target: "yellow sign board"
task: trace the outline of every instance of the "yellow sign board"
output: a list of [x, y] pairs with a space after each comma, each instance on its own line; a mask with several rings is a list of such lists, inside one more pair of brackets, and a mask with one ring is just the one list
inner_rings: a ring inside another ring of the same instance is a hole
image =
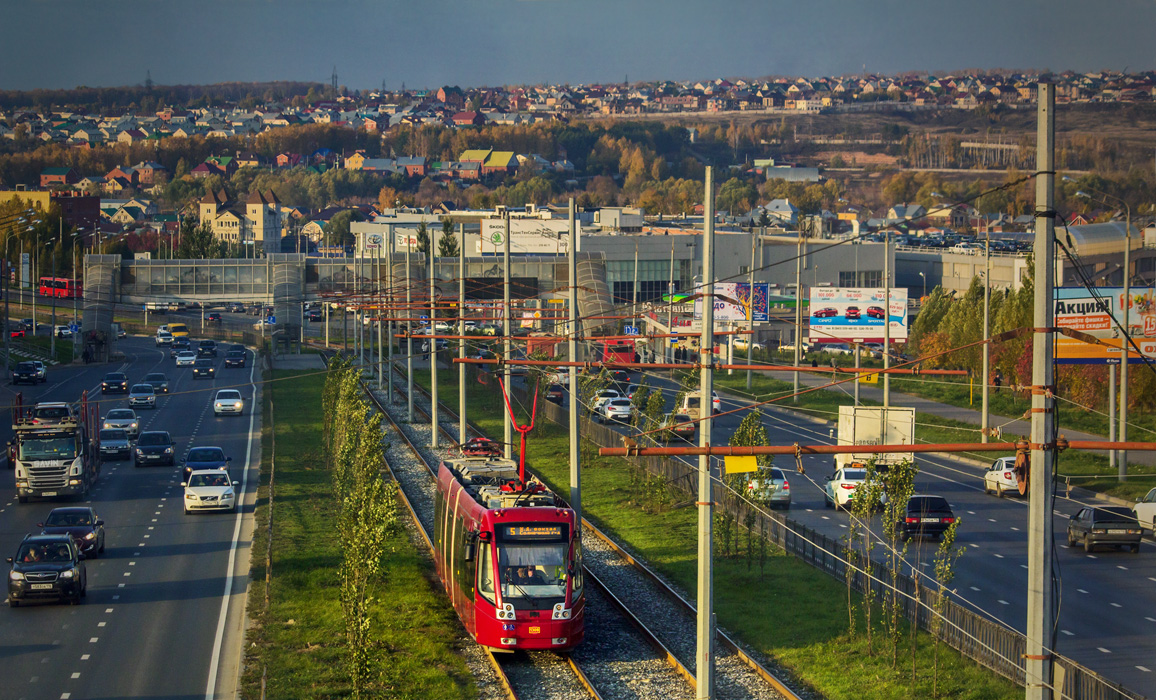
[[758, 470], [757, 456], [750, 456], [724, 456], [724, 462], [725, 472], [729, 474], [753, 472]]
[[859, 383], [868, 384], [879, 384], [879, 379], [880, 373], [864, 373], [860, 374], [858, 379]]

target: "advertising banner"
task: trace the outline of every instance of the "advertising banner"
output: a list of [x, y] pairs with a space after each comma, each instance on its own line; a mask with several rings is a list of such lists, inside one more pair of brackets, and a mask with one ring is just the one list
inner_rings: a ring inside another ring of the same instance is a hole
[[885, 318], [889, 319], [890, 328], [889, 333], [892, 341], [903, 341], [908, 337], [907, 290], [902, 288], [891, 288], [889, 312], [884, 309], [885, 290], [881, 288], [859, 288], [811, 287], [809, 305], [810, 314], [809, 341], [823, 343], [862, 341], [867, 342], [883, 342]]
[[[565, 219], [510, 219], [510, 254], [528, 254], [545, 255], [568, 254], [569, 222]], [[498, 218], [481, 220], [481, 229], [476, 252], [485, 255], [504, 254], [505, 220]], [[580, 236], [580, 223], [576, 221], [575, 226]]]
[[[714, 321], [748, 321], [748, 311], [753, 309], [754, 322], [764, 322], [768, 321], [768, 300], [770, 296], [770, 283], [755, 283], [753, 303], [751, 296], [751, 285], [747, 283], [714, 283]], [[693, 317], [701, 321], [703, 297], [695, 298]]]
[[[1096, 287], [1092, 293], [1083, 287], [1061, 287], [1054, 290], [1054, 309], [1056, 326], [1078, 330], [1104, 340], [1107, 345], [1085, 343], [1075, 339], [1057, 335], [1055, 342], [1055, 363], [1060, 364], [1120, 364], [1123, 355], [1120, 334], [1123, 318], [1124, 299], [1122, 287]], [[1153, 289], [1132, 287], [1129, 317], [1130, 334], [1143, 355], [1156, 358], [1156, 293]], [[1129, 364], [1140, 363], [1143, 359], [1132, 346], [1129, 355]]]

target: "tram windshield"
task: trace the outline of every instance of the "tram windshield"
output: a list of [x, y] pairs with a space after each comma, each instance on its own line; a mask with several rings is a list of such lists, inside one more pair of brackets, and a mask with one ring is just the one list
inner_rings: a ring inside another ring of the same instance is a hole
[[22, 461], [74, 459], [77, 455], [75, 438], [70, 437], [63, 437], [59, 438], [35, 439], [24, 439], [19, 442], [19, 457]]
[[503, 599], [528, 598], [534, 599], [565, 597], [568, 574], [567, 558], [568, 552], [568, 526], [561, 524], [509, 524], [498, 528], [498, 570]]

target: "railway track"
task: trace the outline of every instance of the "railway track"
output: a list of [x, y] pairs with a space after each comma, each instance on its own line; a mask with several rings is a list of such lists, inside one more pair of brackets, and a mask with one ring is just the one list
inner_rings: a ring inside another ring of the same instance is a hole
[[[693, 689], [696, 648], [695, 627], [695, 606], [670, 584], [584, 518], [583, 525], [594, 537], [584, 539], [587, 575], [601, 594], [647, 637], [653, 650]], [[719, 628], [716, 635], [715, 674], [716, 698], [781, 698], [789, 700], [801, 700], [805, 698], [782, 678], [786, 675], [782, 670], [771, 671], [769, 662], [743, 647]], [[415, 383], [415, 413], [423, 423], [410, 424], [405, 427], [425, 431], [427, 446], [430, 416], [427, 407], [430, 400], [429, 393]], [[457, 443], [458, 415], [440, 402], [438, 431], [450, 445]], [[580, 659], [583, 648], [589, 645], [592, 626], [587, 626], [587, 641], [573, 653]], [[468, 437], [485, 436], [475, 426], [467, 424]], [[587, 610], [588, 617], [604, 622]], [[384, 400], [384, 392], [380, 392], [379, 403]]]

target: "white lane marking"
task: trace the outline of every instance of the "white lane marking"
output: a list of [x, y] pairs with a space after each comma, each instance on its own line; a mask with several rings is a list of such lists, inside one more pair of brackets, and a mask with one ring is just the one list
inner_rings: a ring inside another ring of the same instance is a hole
[[98, 623], [98, 627], [105, 627], [107, 624], [107, 622], [103, 621], [102, 621]]
[[88, 641], [91, 643], [97, 643], [99, 639], [98, 637], [93, 637]]
[[840, 527], [846, 529], [848, 526], [846, 524], [840, 523], [839, 525]]
[[1098, 559], [1097, 555], [1089, 554], [1088, 553], [1087, 558], [1092, 559]]
[[1117, 603], [1113, 602], [1109, 604], [1112, 605], [1110, 606], [1117, 608], [1122, 608], [1123, 606]]
[[1121, 565], [1117, 565], [1117, 567], [1118, 569], [1127, 571], [1128, 569], [1128, 567]]
[[980, 592], [982, 590], [981, 589], [975, 586], [971, 586], [969, 587], [972, 591], [976, 592]]
[[1155, 582], [1156, 582], [1156, 577], [1148, 577], [1148, 580]]
[[1061, 633], [1067, 636], [1074, 636], [1074, 635], [1071, 631], [1060, 629]]
[[71, 696], [71, 694], [67, 692], [63, 692], [60, 697], [60, 700], [69, 700]]
[[1019, 528], [1017, 527], [1011, 527], [1011, 530], [1014, 531], [1019, 531]]
[[87, 654], [83, 654], [80, 658], [80, 660], [85, 661], [89, 660], [91, 655]]
[[975, 543], [970, 543], [970, 546], [974, 548], [979, 548], [980, 546], [979, 544]]
[[113, 612], [113, 608], [106, 608], [105, 612], [106, 614], [111, 613]]
[[156, 528], [153, 526], [148, 526], [148, 530], [153, 530]]
[[[123, 588], [127, 585], [124, 583], [120, 583], [119, 585], [118, 583], [118, 588]], [[125, 572], [125, 576], [129, 576], [129, 574]]]
[[[146, 546], [146, 544], [145, 542], [141, 542], [136, 546], [141, 547]], [[133, 556], [141, 554], [138, 552], [134, 554], [135, 555]]]
[[[243, 508], [236, 508], [234, 533], [231, 541], [225, 582], [216, 633], [213, 646], [205, 695], [206, 700], [213, 700], [216, 693], [217, 679], [229, 604], [231, 598], [237, 550], [241, 534], [243, 512]], [[248, 441], [246, 447], [245, 468], [242, 475], [242, 482], [237, 503], [243, 503], [247, 490], [248, 477], [252, 466], [252, 449], [254, 438], [255, 417], [258, 411], [250, 410], [250, 417]], [[256, 398], [256, 387], [254, 379], [255, 362], [250, 369], [250, 385], [253, 398]]]
[[1136, 665], [1135, 668], [1141, 671], [1146, 673], [1150, 673], [1152, 671], [1146, 667], [1140, 665]]
[[1150, 622], [1156, 622], [1156, 618], [1150, 617], [1145, 617], [1146, 620]]
[[993, 518], [988, 518], [988, 521], [991, 522], [997, 522], [997, 520]]
[[113, 595], [112, 598], [114, 600], [119, 600], [120, 596], [118, 595]]
[[1100, 652], [1108, 654], [1112, 653], [1110, 650], [1102, 647], [1097, 647], [1097, 648]]
[[79, 678], [81, 674], [79, 672], [75, 672], [71, 674], [71, 678], [74, 679], [75, 679]]
[[[809, 509], [805, 509], [805, 512], [812, 513], [810, 512], [814, 512], [813, 510], [808, 508]], [[12, 505], [10, 504], [9, 504], [7, 505]]]
[[1004, 556], [998, 553], [993, 553], [993, 556], [997, 558], [1003, 559], [1004, 557]]
[[1088, 592], [1087, 590], [1080, 588], [1078, 588], [1077, 591], [1082, 594], [1087, 594]]
[[1026, 569], [1030, 568], [1029, 567], [1029, 566], [1025, 564], [1020, 564], [1021, 568]]
[[[146, 534], [142, 536], [146, 539], [151, 537], [151, 535], [147, 534]], [[142, 545], [143, 547], [143, 542]]]
[[976, 515], [976, 512], [974, 511], [969, 510], [966, 512], [970, 515]]
[[[135, 566], [136, 562], [129, 562], [129, 566]], [[128, 574], [126, 573], [125, 575], [127, 576]]]
[[824, 520], [829, 520], [831, 519], [827, 516], [822, 516], [820, 517]]
[[1008, 601], [1000, 599], [1000, 600], [997, 601], [1002, 605], [1009, 605]]

